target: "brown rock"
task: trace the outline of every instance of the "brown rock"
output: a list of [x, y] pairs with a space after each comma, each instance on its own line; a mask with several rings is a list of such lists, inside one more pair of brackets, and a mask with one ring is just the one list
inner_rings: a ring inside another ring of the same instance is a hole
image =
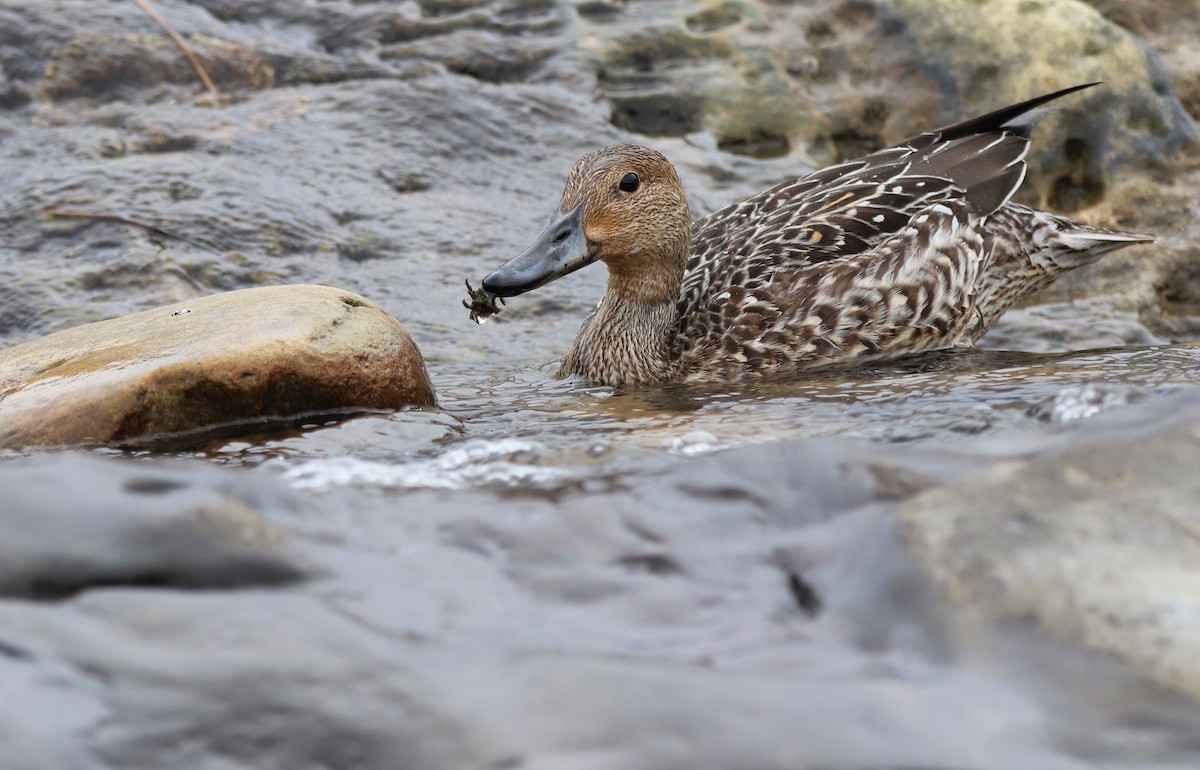
[[293, 285], [235, 291], [65, 330], [0, 352], [0, 447], [142, 444], [166, 438], [182, 444], [215, 428], [236, 431], [239, 424], [260, 428], [264, 420], [285, 419], [314, 413], [341, 414], [357, 411], [433, 406], [436, 400], [420, 352], [403, 326], [376, 306], [356, 294], [332, 287]]

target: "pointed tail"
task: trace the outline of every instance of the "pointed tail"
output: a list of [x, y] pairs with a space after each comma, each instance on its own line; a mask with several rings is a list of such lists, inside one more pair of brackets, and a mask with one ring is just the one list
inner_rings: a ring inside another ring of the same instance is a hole
[[1101, 254], [1130, 245], [1142, 243], [1152, 243], [1156, 241], [1155, 236], [1082, 226], [1077, 225], [1076, 229], [1064, 231], [1058, 234], [1058, 240], [1065, 246], [1071, 249]]
[[993, 246], [992, 259], [974, 287], [978, 319], [969, 336], [975, 340], [989, 329], [1004, 312], [1022, 299], [1050, 285], [1058, 275], [1091, 263], [1108, 253], [1127, 246], [1154, 242], [1154, 236], [1124, 232], [1092, 226], [1015, 204], [1009, 204], [990, 216], [987, 225]]

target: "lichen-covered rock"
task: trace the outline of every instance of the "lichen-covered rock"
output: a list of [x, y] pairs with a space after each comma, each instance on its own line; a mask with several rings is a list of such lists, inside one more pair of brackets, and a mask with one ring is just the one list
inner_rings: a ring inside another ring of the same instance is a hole
[[146, 312], [72, 328], [0, 352], [0, 447], [137, 444], [166, 439], [180, 443], [216, 427], [227, 431], [315, 413], [336, 414], [434, 405], [435, 398], [420, 352], [402, 325], [375, 305], [351, 292], [324, 286], [276, 286], [214, 295]]
[[1163, 158], [1172, 148], [1198, 141], [1196, 128], [1173, 96], [1167, 74], [1144, 43], [1088, 5], [1076, 0], [993, 0], [952, 0], [935, 4], [916, 0], [876, 0], [877, 5], [903, 22], [904, 29], [915, 43], [914, 53], [948, 86], [945, 101], [963, 114], [1011, 103], [1065, 84], [1104, 81], [1104, 86], [1059, 104], [1038, 131], [1031, 153], [1024, 199], [1057, 211], [1071, 212], [1101, 202], [1115, 170], [1130, 163]]
[[911, 546], [944, 593], [983, 612], [1006, 618], [1028, 618], [1056, 638], [1121, 656], [1159, 683], [1200, 699], [1200, 477], [1200, 395], [1194, 391], [1177, 395], [1173, 409], [1160, 404], [1126, 410], [1096, 421], [1090, 438], [1028, 460], [1003, 463], [966, 479], [919, 495], [902, 506], [899, 516]]
[[759, 46], [756, 31], [763, 29], [764, 13], [750, 3], [733, 0], [700, 3], [678, 2], [659, 4], [658, 14], [672, 19], [671, 23], [646, 24], [636, 9], [622, 15], [616, 7], [595, 3], [579, 7], [586, 24], [582, 41], [598, 64], [598, 85], [612, 106], [612, 123], [623, 129], [651, 136], [679, 136], [701, 131], [711, 131], [719, 148], [738, 154], [760, 157], [783, 155], [792, 150], [804, 117], [769, 49]]
[[1106, 80], [1107, 86], [1057, 106], [1035, 144], [1026, 199], [1065, 212], [1101, 201], [1112, 170], [1130, 162], [1161, 158], [1170, 148], [1197, 140], [1196, 129], [1171, 93], [1171, 84], [1154, 54], [1135, 36], [1082, 2], [1027, 0], [924, 2], [917, 0], [829, 1], [803, 4], [728, 0], [724, 2], [666, 4], [658, 15], [674, 15], [675, 23], [645, 26], [632, 6], [624, 13], [594, 4], [582, 7], [586, 31], [583, 40], [597, 58], [600, 86], [614, 106], [613, 121], [623, 128], [651, 135], [673, 135], [708, 129], [722, 148], [746, 154], [777, 154], [799, 149], [821, 163], [859, 155], [936, 125], [1078, 83]]

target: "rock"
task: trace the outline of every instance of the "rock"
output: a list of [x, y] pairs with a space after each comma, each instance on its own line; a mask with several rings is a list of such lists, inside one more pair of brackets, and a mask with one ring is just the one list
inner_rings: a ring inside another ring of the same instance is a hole
[[1186, 391], [1167, 404], [1157, 402], [1092, 419], [1082, 440], [1027, 460], [1003, 463], [971, 477], [919, 495], [902, 506], [899, 516], [910, 544], [937, 585], [947, 595], [982, 612], [1003, 618], [1030, 619], [1054, 638], [1121, 656], [1158, 683], [1200, 699], [1200, 477], [1200, 392]]
[[186, 589], [217, 589], [293, 583], [306, 574], [287, 552], [285, 532], [264, 519], [255, 507], [265, 501], [276, 505], [280, 495], [268, 484], [222, 470], [131, 462], [68, 453], [0, 465], [0, 488], [7, 490], [0, 510], [0, 596], [56, 601], [94, 587], [125, 586]]
[[[968, 770], [1081, 770], [1088, 756], [1108, 756], [1112, 767], [1178, 769], [1194, 758], [1200, 710], [1130, 676], [1124, 667], [1018, 629], [1001, 631], [941, 603], [890, 527], [895, 500], [979, 467], [979, 458], [834, 439], [745, 446], [679, 464], [664, 456], [642, 457], [637, 470], [600, 492], [562, 488], [554, 500], [427, 488], [392, 497], [354, 484], [321, 498], [318, 516], [276, 487], [263, 468], [241, 474], [194, 459], [162, 468], [61, 455], [21, 467], [35, 470], [30, 492], [64, 504], [39, 532], [42, 551], [73, 564], [104, 559], [94, 551], [116, 548], [112, 570], [166, 556], [188, 530], [188, 508], [233, 498], [289, 533], [289, 543], [320, 569], [321, 579], [258, 587], [248, 580], [219, 591], [182, 581], [150, 588], [116, 570], [59, 601], [0, 601], [0, 757], [22, 756], [18, 770], [275, 767], [612, 769], [941, 767]], [[53, 483], [69, 478], [96, 490], [93, 510]], [[145, 558], [133, 551], [160, 526], [169, 545]], [[215, 553], [232, 546], [224, 535], [200, 544]], [[66, 536], [54, 543], [52, 524], [66, 524]]]
[[[85, 96], [91, 97], [130, 98], [142, 90], [168, 84], [191, 84], [198, 92], [202, 87], [201, 80], [179, 46], [169, 37], [129, 35], [115, 38], [84, 34], [65, 45], [56, 60], [47, 67], [45, 76], [36, 87], [39, 98], [53, 101]], [[218, 89], [262, 89], [274, 84], [274, 71], [260, 59], [253, 50], [229, 41], [193, 36], [189, 43]]]
[[[0, 668], [8, 696], [0, 706], [5, 770], [150, 770], [164, 765], [197, 768], [235, 767], [419, 768], [483, 767], [471, 730], [440, 713], [417, 666], [428, 661], [417, 645], [389, 639], [317, 597], [286, 591], [189, 592], [114, 590], [89, 593], [59, 607], [7, 601], [0, 609], [11, 659], [0, 653]], [[12, 747], [29, 753], [9, 754]]]
[[303, 416], [431, 406], [436, 402], [420, 352], [402, 325], [357, 294], [330, 287], [297, 285], [250, 289], [208, 296], [176, 305], [68, 329], [0, 352], [0, 447], [136, 444], [167, 440], [177, 444], [197, 440], [213, 429], [235, 430]]
[[1018, 350], [1029, 352], [1079, 351], [1124, 346], [1146, 346], [1163, 344], [1165, 340], [1152, 334], [1132, 309], [1116, 307], [1112, 301], [1101, 298], [1074, 301], [1052, 302], [1009, 310], [979, 344], [979, 348], [997, 350]]
[[24, 105], [29, 102], [31, 97], [27, 90], [18, 84], [10, 82], [8, 77], [4, 70], [2, 63], [0, 63], [0, 109], [13, 109]]
[[797, 148], [823, 163], [856, 156], [938, 125], [1073, 84], [1104, 80], [1108, 86], [1059, 105], [1041, 130], [1033, 151], [1027, 199], [1068, 212], [1102, 200], [1111, 172], [1132, 161], [1160, 160], [1174, 147], [1195, 143], [1200, 136], [1171, 92], [1171, 84], [1154, 54], [1138, 39], [1084, 3], [1011, 0], [988, 3], [963, 0], [932, 4], [918, 0], [870, 0], [863, 2], [780, 3], [730, 0], [723, 2], [667, 4], [671, 22], [648, 27], [640, 14], [585, 10], [584, 42], [596, 55], [600, 88], [614, 105], [613, 120], [620, 127], [650, 135], [676, 135], [705, 129], [715, 134], [720, 148], [748, 155], [775, 155]]
[[763, 27], [763, 13], [748, 3], [663, 3], [667, 20], [650, 24], [638, 13], [621, 14], [616, 6], [590, 4], [580, 8], [585, 23], [582, 41], [598, 63], [598, 87], [612, 105], [611, 121], [622, 129], [649, 136], [680, 136], [702, 131], [712, 132], [719, 148], [742, 155], [765, 157], [784, 155], [791, 151], [802, 115], [789, 94], [787, 82], [780, 76], [770, 51], [760, 46], [753, 30]]
[[1089, 5], [1093, 6], [1111, 20], [1139, 36], [1157, 53], [1170, 76], [1171, 83], [1184, 108], [1194, 120], [1200, 119], [1200, 36], [1196, 35], [1200, 27], [1200, 0], [1088, 0]]
[[959, 114], [969, 114], [1011, 103], [1069, 84], [1104, 81], [1104, 85], [1056, 105], [1038, 130], [1030, 154], [1030, 172], [1023, 187], [1022, 200], [1059, 212], [1072, 212], [1101, 202], [1112, 183], [1113, 172], [1135, 162], [1162, 162], [1173, 148], [1195, 145], [1200, 138], [1196, 128], [1173, 95], [1170, 80], [1153, 53], [1142, 42], [1086, 4], [1075, 0], [1002, 0], [986, 3], [961, 0], [932, 4], [918, 0], [876, 0], [877, 7], [901, 21], [903, 32], [915, 42], [914, 54], [943, 82], [952, 84], [942, 98]]

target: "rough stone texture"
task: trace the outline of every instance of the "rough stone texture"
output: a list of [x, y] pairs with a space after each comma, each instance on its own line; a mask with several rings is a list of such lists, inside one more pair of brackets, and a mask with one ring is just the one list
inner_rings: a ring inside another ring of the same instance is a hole
[[[150, 87], [194, 83], [197, 76], [193, 67], [173, 40], [159, 36], [129, 36], [110, 38], [85, 34], [73, 39], [63, 48], [37, 85], [37, 96], [51, 101], [82, 97], [129, 98]], [[204, 39], [194, 35], [189, 43], [218, 89], [246, 89], [266, 87], [274, 80], [274, 71], [251, 49], [218, 39]]]
[[433, 405], [434, 395], [419, 350], [401, 324], [362, 297], [338, 288], [314, 286], [280, 286], [230, 292], [66, 330], [0, 351], [0, 447], [133, 444], [165, 440], [187, 442], [187, 436], [216, 428], [261, 427], [264, 422], [312, 415]]
[[1189, 391], [1168, 403], [1125, 410], [1089, 426], [1094, 437], [1028, 460], [1003, 463], [974, 476], [918, 496], [904, 504], [899, 515], [909, 541], [941, 590], [955, 599], [987, 613], [1010, 618], [1028, 618], [1055, 638], [1121, 656], [1163, 685], [1200, 697], [1200, 514], [1200, 395]]
[[1161, 59], [1184, 109], [1195, 119], [1200, 120], [1200, 37], [1196, 34], [1200, 26], [1200, 2], [1196, 0], [1088, 0], [1090, 4], [1110, 19], [1149, 43]]
[[915, 0], [879, 0], [790, 4], [730, 0], [718, 4], [669, 3], [667, 16], [674, 22], [639, 28], [637, 12], [584, 13], [588, 34], [584, 38], [602, 61], [599, 77], [615, 107], [615, 123], [649, 135], [674, 135], [709, 129], [723, 148], [760, 154], [772, 141], [779, 152], [797, 146], [821, 162], [846, 159], [937, 125], [1072, 84], [1104, 80], [1107, 86], [1057, 105], [1037, 134], [1024, 199], [1060, 211], [1074, 211], [1101, 201], [1114, 173], [1131, 162], [1160, 161], [1174, 148], [1196, 144], [1200, 135], [1172, 93], [1166, 72], [1144, 43], [1082, 1], [962, 0], [932, 4]]

